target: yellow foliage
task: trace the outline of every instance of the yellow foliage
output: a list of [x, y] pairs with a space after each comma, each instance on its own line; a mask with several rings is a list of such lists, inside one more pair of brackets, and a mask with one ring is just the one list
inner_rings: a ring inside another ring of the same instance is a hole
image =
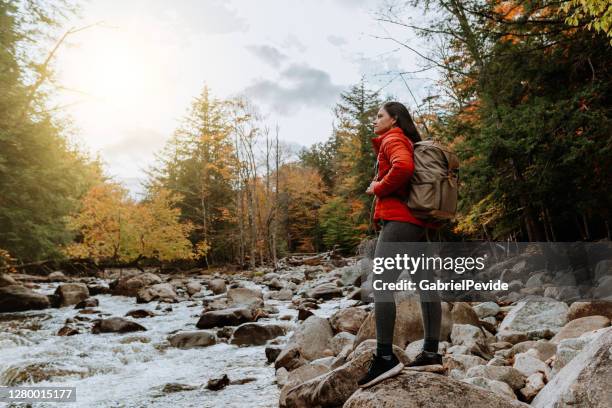
[[69, 225], [78, 235], [80, 239], [66, 247], [64, 251], [68, 256], [78, 258], [90, 258], [97, 261], [109, 259], [126, 262], [136, 259], [140, 256], [162, 260], [191, 259], [193, 255], [191, 244], [187, 237], [193, 228], [191, 223], [179, 223], [180, 210], [174, 207], [178, 197], [163, 189], [157, 190], [148, 201], [137, 203], [129, 197], [126, 190], [118, 184], [106, 182], [95, 186], [83, 198], [81, 211], [70, 219]]

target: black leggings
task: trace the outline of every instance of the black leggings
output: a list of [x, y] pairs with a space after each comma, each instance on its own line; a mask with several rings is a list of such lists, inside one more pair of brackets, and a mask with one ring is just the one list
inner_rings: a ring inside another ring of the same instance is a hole
[[[425, 228], [412, 223], [396, 221], [384, 221], [382, 230], [378, 238], [374, 257], [381, 257], [396, 256], [392, 248], [380, 244], [386, 242], [416, 242], [423, 241], [425, 236]], [[424, 350], [437, 352], [440, 333], [441, 317], [441, 304], [439, 296], [434, 292], [428, 291], [426, 299], [421, 293], [421, 307], [424, 331]], [[388, 348], [392, 345], [396, 314], [396, 305], [393, 297], [378, 295], [374, 290], [377, 343]], [[402, 270], [392, 269], [385, 269], [382, 275], [384, 282], [396, 282]], [[424, 278], [423, 273], [417, 271], [411, 278], [417, 283]]]

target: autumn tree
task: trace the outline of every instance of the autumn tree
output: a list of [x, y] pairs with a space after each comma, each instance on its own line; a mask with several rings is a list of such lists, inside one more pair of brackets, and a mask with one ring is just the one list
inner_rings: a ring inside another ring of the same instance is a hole
[[130, 198], [126, 190], [117, 183], [106, 182], [93, 187], [82, 200], [81, 210], [70, 219], [70, 226], [77, 235], [76, 241], [68, 245], [65, 250], [66, 254], [72, 258], [91, 259], [97, 262], [106, 261], [117, 263], [132, 263], [142, 258], [155, 259], [161, 261], [168, 261], [193, 258], [194, 252], [193, 247], [188, 238], [192, 228], [191, 223], [180, 223], [180, 209], [174, 207], [180, 197], [174, 196], [167, 190], [157, 190], [144, 201], [139, 203]]

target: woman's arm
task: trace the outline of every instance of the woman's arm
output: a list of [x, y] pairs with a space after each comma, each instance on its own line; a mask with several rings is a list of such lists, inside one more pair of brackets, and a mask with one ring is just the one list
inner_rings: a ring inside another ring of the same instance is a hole
[[408, 140], [404, 141], [394, 138], [385, 143], [381, 146], [383, 153], [388, 157], [392, 167], [382, 179], [382, 180], [374, 184], [373, 191], [377, 197], [383, 197], [389, 195], [408, 182], [412, 176], [414, 171], [413, 152], [412, 144]]

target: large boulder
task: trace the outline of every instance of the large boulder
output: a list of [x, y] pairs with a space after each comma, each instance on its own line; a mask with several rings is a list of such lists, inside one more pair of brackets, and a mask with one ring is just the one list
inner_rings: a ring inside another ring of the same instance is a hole
[[216, 327], [235, 326], [248, 322], [251, 322], [255, 320], [253, 312], [249, 307], [236, 307], [234, 308], [230, 308], [219, 310], [208, 311], [202, 314], [195, 326], [200, 329], [207, 329]]
[[174, 303], [178, 301], [177, 295], [175, 291], [174, 286], [169, 283], [159, 283], [154, 285], [142, 288], [137, 292], [137, 303], [147, 303], [155, 300], [156, 301], [171, 303]]
[[112, 283], [111, 291], [113, 295], [133, 296], [133, 297], [137, 296], [139, 289], [156, 284], [163, 283], [160, 277], [152, 273], [147, 272], [145, 273], [131, 273], [121, 277], [116, 281]]
[[608, 319], [612, 320], [612, 301], [594, 301], [593, 302], [585, 301], [574, 302], [570, 307], [567, 314], [568, 320], [571, 321], [582, 317], [598, 315], [607, 317]]
[[48, 297], [38, 293], [19, 285], [8, 285], [6, 286], [0, 287], [0, 313], [45, 309], [50, 307], [50, 302]]
[[327, 319], [313, 315], [302, 322], [295, 330], [288, 343], [294, 343], [300, 348], [302, 356], [309, 360], [313, 360], [329, 355], [324, 352], [330, 347], [330, 341], [333, 336], [333, 331], [329, 322]]
[[610, 383], [612, 376], [612, 328], [606, 328], [592, 341], [562, 369], [552, 379], [540, 392], [532, 402], [532, 406], [538, 408], [590, 407], [595, 408], [605, 408], [610, 407], [612, 400], [612, 390]]
[[[424, 338], [424, 334], [420, 304], [416, 296], [410, 296], [396, 303], [396, 321], [394, 329], [393, 343], [403, 349], [409, 343]], [[366, 339], [372, 339], [376, 338], [376, 328], [374, 312], [370, 312], [358, 332], [355, 342], [355, 346], [357, 346]], [[440, 340], [444, 341], [448, 339], [452, 328], [452, 317], [447, 303], [442, 302], [442, 320], [440, 334]]]
[[308, 297], [316, 299], [321, 299], [328, 300], [333, 298], [342, 296], [342, 289], [335, 284], [336, 283], [329, 282], [323, 283], [318, 285], [312, 289], [308, 293]]
[[569, 321], [550, 341], [554, 343], [558, 343], [562, 340], [570, 338], [575, 338], [585, 333], [610, 326], [610, 319], [604, 316], [587, 316]]
[[110, 317], [112, 318], [102, 319], [95, 322], [92, 328], [92, 334], [105, 333], [122, 333], [138, 331], [146, 331], [147, 329], [143, 326], [133, 321], [119, 317]]
[[208, 288], [216, 295], [216, 294], [220, 294], [226, 292], [226, 283], [224, 279], [218, 278], [217, 278], [210, 280], [207, 284]]
[[269, 340], [284, 335], [286, 331], [285, 327], [279, 325], [271, 324], [245, 323], [236, 328], [233, 333], [230, 343], [237, 345], [264, 345]]
[[197, 347], [204, 347], [216, 344], [216, 339], [215, 335], [209, 332], [205, 331], [191, 331], [189, 332], [182, 332], [169, 336], [168, 340], [172, 346], [179, 348], [185, 349]]
[[303, 365], [288, 373], [286, 380], [281, 384], [282, 386], [279, 399], [279, 406], [286, 406], [286, 396], [289, 390], [309, 380], [324, 374], [331, 370], [323, 364], [313, 363]]
[[58, 286], [55, 292], [56, 298], [57, 296], [59, 302], [59, 306], [75, 305], [88, 298], [89, 296], [89, 291], [87, 286], [83, 283], [65, 283]]
[[330, 323], [335, 332], [348, 332], [356, 335], [368, 314], [368, 312], [361, 308], [353, 307], [348, 308], [340, 309], [330, 317]]
[[484, 377], [493, 380], [505, 382], [514, 390], [518, 390], [524, 387], [525, 383], [525, 377], [516, 368], [506, 366], [478, 365], [473, 367], [468, 370], [465, 377], [467, 378], [478, 377]]
[[[330, 407], [341, 406], [358, 388], [357, 381], [366, 374], [376, 348], [376, 340], [367, 340], [354, 350], [352, 354], [348, 356], [347, 362], [331, 371], [294, 387], [287, 392], [283, 407], [291, 408]], [[408, 360], [402, 350], [395, 346], [394, 352], [401, 362], [406, 364]]]
[[555, 333], [559, 331], [567, 322], [567, 318], [568, 306], [563, 302], [543, 297], [531, 297], [519, 302], [505, 317], [499, 326], [499, 332], [502, 333], [506, 331], [527, 333], [534, 332], [541, 332], [544, 330], [549, 330]]
[[432, 407], [459, 408], [507, 408], [528, 407], [528, 405], [518, 401], [504, 398], [498, 394], [485, 390], [480, 387], [436, 374], [404, 370], [400, 375], [365, 389], [360, 389], [349, 398], [343, 406], [345, 408], [409, 408]]
[[2, 287], [12, 285], [18, 285], [18, 283], [14, 278], [7, 274], [0, 274], [0, 287]]
[[195, 281], [189, 281], [186, 285], [186, 290], [189, 295], [192, 296], [200, 292], [202, 288], [202, 286], [199, 282]]
[[232, 288], [227, 291], [227, 298], [231, 301], [234, 306], [242, 305], [247, 306], [251, 308], [258, 308], [263, 307], [263, 292], [259, 289], [246, 288], [240, 287], [242, 288]]
[[451, 340], [453, 345], [466, 346], [472, 354], [478, 355], [487, 358], [492, 358], [491, 354], [488, 348], [487, 340], [482, 330], [479, 328], [469, 324], [454, 324], [451, 333]]
[[64, 282], [68, 280], [68, 277], [61, 271], [54, 271], [49, 274], [47, 278], [51, 282]]

